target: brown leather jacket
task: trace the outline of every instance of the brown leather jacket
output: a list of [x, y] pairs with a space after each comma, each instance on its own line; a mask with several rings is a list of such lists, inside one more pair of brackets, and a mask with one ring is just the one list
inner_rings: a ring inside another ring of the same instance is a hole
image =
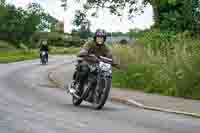
[[116, 67], [118, 66], [118, 65], [114, 59], [113, 58], [111, 50], [105, 45], [106, 44], [100, 46], [96, 45], [97, 44], [93, 41], [90, 41], [86, 42], [77, 56], [80, 57], [91, 54], [93, 54], [97, 56], [102, 56], [107, 57], [113, 59], [113, 63], [112, 65]]
[[89, 55], [89, 54], [93, 54], [97, 56], [104, 56], [110, 58], [112, 58], [112, 54], [110, 50], [105, 44], [101, 46], [95, 45], [97, 44], [93, 41], [88, 41], [90, 42], [86, 42], [79, 53], [78, 56]]

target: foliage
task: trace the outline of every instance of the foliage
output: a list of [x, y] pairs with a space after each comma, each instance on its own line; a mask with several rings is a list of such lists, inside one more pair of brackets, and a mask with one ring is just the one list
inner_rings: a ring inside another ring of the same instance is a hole
[[[33, 59], [35, 59], [39, 58], [39, 50], [37, 49], [29, 49], [28, 51], [19, 49], [18, 50], [10, 51], [2, 51], [0, 54], [0, 63], [7, 63], [21, 61]], [[69, 47], [71, 48], [57, 47], [51, 47], [50, 50], [50, 54], [56, 55], [65, 54], [75, 54], [80, 50], [79, 48]]]
[[14, 43], [16, 47], [20, 47], [19, 45], [22, 41], [24, 44], [28, 44], [30, 38], [33, 34], [34, 32], [39, 31], [43, 31], [49, 29], [50, 29], [51, 25], [55, 24], [57, 21], [57, 20], [48, 14], [44, 12], [44, 11], [40, 5], [35, 3], [31, 3], [26, 10], [25, 10], [21, 8], [17, 8], [13, 5], [8, 5], [0, 6], [0, 39], [3, 40], [5, 40]]
[[80, 38], [85, 39], [86, 39], [91, 36], [91, 32], [90, 27], [91, 27], [91, 23], [87, 17], [85, 12], [80, 10], [77, 10], [75, 14], [75, 17], [73, 21], [73, 25], [79, 28], [78, 29], [76, 32], [78, 32], [80, 37]]
[[[105, 8], [109, 9], [111, 13], [116, 15], [121, 16], [123, 12], [123, 10], [128, 8], [129, 18], [133, 18], [131, 17], [136, 15], [134, 14], [139, 14], [143, 13], [143, 9], [146, 5], [150, 4], [152, 6], [154, 14], [154, 20], [155, 22], [154, 27], [158, 28], [165, 31], [167, 30], [170, 31], [172, 30], [176, 32], [182, 32], [187, 30], [191, 31], [195, 33], [199, 33], [200, 22], [199, 18], [200, 14], [199, 9], [200, 1], [198, 0], [140, 0], [142, 1], [136, 0], [103, 0], [99, 1], [95, 0], [87, 0], [83, 5], [84, 12], [81, 13], [84, 18], [85, 18], [88, 10], [96, 8], [97, 10], [93, 13], [90, 15], [95, 16], [100, 8]], [[81, 19], [83, 17], [80, 17], [80, 21]]]
[[189, 32], [179, 33], [181, 34], [176, 34], [172, 32], [161, 32], [158, 30], [153, 30], [143, 33], [143, 36], [139, 38], [137, 44], [132, 47], [128, 47], [122, 46], [112, 48], [113, 52], [116, 56], [120, 58], [122, 64], [124, 63], [129, 64], [128, 71], [122, 72], [115, 70], [113, 76], [113, 84], [118, 87], [125, 88], [129, 88], [142, 90], [147, 92], [158, 93], [165, 95], [178, 96], [189, 98], [200, 99], [200, 92], [198, 88], [200, 87], [199, 80], [200, 82], [200, 74], [199, 67], [200, 61], [199, 57], [200, 49], [200, 40], [190, 37]]
[[199, 34], [200, 30], [200, 4], [199, 0], [192, 0], [192, 23], [193, 23], [192, 27], [192, 31], [194, 31], [194, 32]]
[[11, 44], [5, 41], [0, 41], [0, 52], [5, 51], [13, 51], [17, 49]]

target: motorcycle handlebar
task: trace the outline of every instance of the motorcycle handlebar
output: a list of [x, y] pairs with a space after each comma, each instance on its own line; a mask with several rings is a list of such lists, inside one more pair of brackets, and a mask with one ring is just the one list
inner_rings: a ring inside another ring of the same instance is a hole
[[[113, 60], [110, 58], [105, 57], [103, 56], [97, 57], [96, 55], [92, 54], [88, 55], [86, 55], [79, 57], [78, 58], [79, 61], [81, 61], [85, 59], [89, 61], [96, 62], [94, 63], [99, 63], [100, 61], [104, 61], [103, 62], [111, 64], [112, 66], [119, 70], [123, 70], [124, 68], [123, 68], [118, 64], [114, 64]], [[128, 67], [125, 68], [126, 70], [127, 68]]]
[[103, 61], [103, 62], [111, 64], [112, 66], [118, 69], [122, 69], [117, 65], [119, 64], [114, 64], [112, 59], [107, 57], [101, 56], [97, 57], [96, 55], [92, 54], [88, 55], [87, 55], [79, 57], [78, 58], [79, 62], [81, 60], [87, 59], [85, 60], [91, 61], [97, 63], [101, 61]]

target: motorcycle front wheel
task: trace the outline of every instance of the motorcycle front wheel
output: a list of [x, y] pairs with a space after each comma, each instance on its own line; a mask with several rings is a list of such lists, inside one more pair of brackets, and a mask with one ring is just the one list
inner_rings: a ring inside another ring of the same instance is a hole
[[93, 98], [94, 102], [93, 100], [93, 105], [94, 109], [98, 109], [96, 110], [102, 109], [108, 98], [110, 92], [111, 84], [111, 79], [100, 79], [99, 83], [94, 93]]
[[47, 63], [45, 57], [42, 57], [41, 59], [41, 63], [42, 65], [46, 65]]

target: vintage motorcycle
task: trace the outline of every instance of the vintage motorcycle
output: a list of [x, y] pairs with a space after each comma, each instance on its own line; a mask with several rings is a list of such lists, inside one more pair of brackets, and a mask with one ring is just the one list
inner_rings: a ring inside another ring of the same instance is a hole
[[40, 55], [41, 53], [41, 57], [40, 61], [42, 65], [44, 65], [48, 63], [47, 54], [49, 53], [45, 51], [41, 51]]
[[[96, 109], [102, 109], [108, 98], [111, 87], [112, 77], [112, 59], [105, 57], [101, 56], [97, 58], [95, 55], [90, 55], [87, 57], [94, 58], [95, 58], [96, 62], [91, 64], [88, 64], [89, 71], [87, 76], [84, 79], [84, 81], [80, 81], [78, 77], [76, 78], [75, 82], [70, 82], [67, 86], [67, 92], [71, 94], [72, 96], [72, 101], [75, 106], [81, 105], [82, 101], [86, 101], [90, 103], [91, 103], [95, 110]], [[77, 93], [78, 90], [78, 95]]]

